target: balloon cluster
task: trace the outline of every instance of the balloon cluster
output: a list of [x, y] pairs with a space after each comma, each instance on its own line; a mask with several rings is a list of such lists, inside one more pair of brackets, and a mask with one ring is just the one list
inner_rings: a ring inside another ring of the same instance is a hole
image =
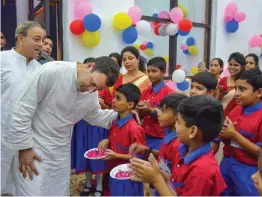
[[149, 42], [145, 41], [143, 43], [139, 45], [140, 44], [134, 44], [134, 47], [138, 49], [139, 50], [145, 51], [144, 52], [145, 54], [149, 56], [153, 56], [153, 50], [154, 46], [153, 42]]
[[186, 75], [184, 71], [181, 69], [176, 69], [172, 74], [172, 83], [171, 81], [168, 85], [172, 88], [172, 86], [175, 90], [176, 88], [179, 89], [181, 91], [185, 91], [189, 89], [189, 83], [186, 79]]
[[[170, 19], [169, 12], [165, 11], [160, 11], [162, 12], [157, 13], [159, 14], [155, 13], [153, 14], [152, 17], [166, 19]], [[182, 11], [185, 18], [186, 17], [188, 13], [188, 11], [180, 4], [178, 4], [178, 9], [179, 7]]]
[[91, 48], [96, 46], [99, 44], [100, 40], [100, 35], [99, 30], [101, 27], [101, 20], [99, 16], [95, 14], [92, 13], [92, 8], [91, 4], [87, 1], [78, 1], [75, 5], [75, 16], [77, 20], [72, 21], [70, 25], [70, 31], [75, 35], [80, 35], [82, 40], [86, 46]]
[[181, 44], [180, 48], [182, 49], [184, 54], [195, 56], [199, 54], [198, 53], [199, 51], [197, 45], [196, 47], [196, 42], [194, 38], [193, 37], [189, 37], [188, 39], [187, 37], [186, 43]]
[[262, 35], [254, 35], [254, 37], [253, 35], [249, 41], [249, 53], [253, 53], [257, 55], [258, 56], [262, 56]]
[[132, 6], [128, 11], [127, 13], [123, 12], [120, 12], [115, 15], [113, 19], [113, 25], [116, 29], [124, 31], [122, 33], [122, 38], [124, 42], [128, 44], [133, 44], [137, 39], [139, 34], [140, 35], [144, 35], [144, 36], [151, 32], [151, 27], [150, 23], [144, 20], [141, 20], [142, 16], [142, 12], [140, 8], [136, 6]]
[[239, 23], [245, 20], [246, 16], [244, 12], [240, 11], [239, 13], [238, 11], [238, 7], [236, 3], [230, 3], [226, 6], [225, 10], [224, 19], [226, 23], [226, 31], [230, 33], [235, 33], [238, 29], [239, 27]]

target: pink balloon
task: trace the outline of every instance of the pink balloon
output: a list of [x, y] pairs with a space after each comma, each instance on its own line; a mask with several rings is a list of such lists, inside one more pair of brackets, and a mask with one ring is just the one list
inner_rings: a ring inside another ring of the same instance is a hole
[[185, 44], [183, 44], [179, 47], [184, 51], [188, 49], [188, 45], [184, 43]]
[[158, 14], [158, 18], [169, 19], [170, 17], [168, 12], [166, 11], [162, 11]]
[[142, 11], [139, 7], [135, 6], [133, 6], [128, 10], [128, 14], [132, 20], [133, 24], [134, 24], [141, 20], [142, 16]]
[[237, 4], [235, 3], [229, 3], [226, 8], [225, 11], [226, 16], [228, 14], [233, 14], [233, 15], [237, 13], [238, 9]]
[[230, 76], [230, 75], [229, 71], [227, 67], [226, 66], [223, 70], [222, 77], [226, 77]]
[[225, 21], [228, 22], [233, 20], [234, 19], [234, 15], [232, 14], [226, 14], [225, 17]]
[[249, 46], [252, 47], [256, 47], [261, 45], [262, 43], [262, 37], [259, 35], [255, 35], [254, 37], [253, 35], [249, 41]]
[[177, 7], [173, 8], [170, 12], [170, 18], [174, 23], [178, 24], [180, 20], [182, 20], [184, 16], [183, 12], [180, 8]]
[[174, 90], [178, 89], [177, 88], [177, 84], [173, 81], [166, 83], [167, 86]]
[[92, 5], [87, 1], [78, 1], [80, 2], [76, 2], [75, 9], [75, 17], [78, 19], [83, 20], [85, 16], [91, 13], [92, 13]]
[[246, 16], [244, 12], [237, 12], [234, 17], [234, 18], [237, 22], [241, 22], [245, 20]]

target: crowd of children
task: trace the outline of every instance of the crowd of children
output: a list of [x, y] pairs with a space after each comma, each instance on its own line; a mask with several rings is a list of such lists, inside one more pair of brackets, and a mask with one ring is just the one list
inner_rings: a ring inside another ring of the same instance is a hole
[[[112, 125], [109, 131], [101, 128], [88, 128], [93, 126], [87, 125], [79, 130], [81, 122], [76, 124], [72, 141], [72, 167], [78, 172], [85, 171], [87, 180], [85, 190], [81, 195], [88, 196], [92, 193], [91, 174], [97, 174], [97, 186], [94, 192], [95, 196], [103, 195], [103, 189], [109, 187], [111, 196], [143, 196], [146, 184], [150, 186], [150, 195], [172, 196], [176, 195], [187, 196], [201, 196], [240, 195], [250, 196], [262, 194], [262, 80], [262, 74], [258, 67], [258, 57], [251, 53], [245, 57], [239, 53], [231, 54], [228, 61], [230, 77], [219, 79], [224, 65], [222, 59], [216, 58], [211, 61], [210, 70], [205, 69], [190, 78], [191, 84], [189, 95], [180, 94], [169, 88], [164, 81], [164, 77], [166, 70], [166, 61], [160, 57], [153, 58], [147, 62], [147, 77], [139, 68], [141, 64], [138, 51], [133, 47], [126, 47], [120, 55], [114, 54], [110, 56], [121, 65], [122, 61], [126, 70], [114, 86], [100, 93], [100, 103], [102, 108], [113, 108], [120, 116]], [[118, 165], [129, 163], [133, 174], [132, 180], [118, 180], [110, 177], [109, 186], [102, 185], [103, 172], [108, 172]], [[89, 161], [82, 156], [86, 150], [97, 147], [102, 152], [107, 148], [113, 150], [103, 160]], [[214, 157], [222, 145], [223, 153], [219, 160]], [[135, 118], [135, 114], [139, 114], [140, 122]]]

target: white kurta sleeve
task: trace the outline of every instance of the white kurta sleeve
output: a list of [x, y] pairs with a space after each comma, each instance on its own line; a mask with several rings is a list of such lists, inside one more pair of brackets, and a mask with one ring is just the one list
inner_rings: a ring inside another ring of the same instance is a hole
[[33, 147], [33, 132], [31, 124], [35, 113], [36, 112], [38, 103], [43, 99], [48, 88], [52, 80], [52, 75], [50, 75], [50, 72], [47, 72], [47, 69], [43, 67], [31, 77], [28, 80], [24, 90], [14, 107], [10, 122], [10, 125], [8, 137], [8, 142], [12, 149], [17, 150], [21, 150], [31, 148]]
[[111, 127], [113, 121], [117, 119], [118, 113], [112, 110], [104, 109], [106, 110], [101, 109], [98, 98], [98, 93], [96, 92], [97, 93], [92, 93], [94, 97], [93, 102], [89, 105], [90, 109], [89, 109], [87, 114], [86, 115], [83, 119], [89, 123], [89, 124], [101, 127], [108, 129]]

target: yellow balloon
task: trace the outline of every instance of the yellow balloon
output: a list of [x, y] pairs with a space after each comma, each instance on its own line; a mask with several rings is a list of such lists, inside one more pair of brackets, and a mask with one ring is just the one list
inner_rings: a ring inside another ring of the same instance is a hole
[[147, 49], [144, 51], [146, 55], [151, 56], [153, 55], [153, 51], [151, 49]]
[[197, 55], [198, 54], [198, 50], [197, 46], [190, 46], [189, 45], [188, 50], [191, 55]]
[[191, 71], [193, 75], [197, 74], [198, 72], [198, 67], [195, 67], [195, 66], [191, 68]]
[[262, 43], [260, 46], [261, 50], [262, 48]]
[[184, 15], [184, 18], [187, 17], [188, 13], [188, 10], [184, 8], [182, 4], [178, 4], [178, 6], [182, 11]]
[[139, 47], [139, 44], [134, 44], [134, 47], [137, 49], [139, 49], [140, 45]]
[[90, 32], [86, 30], [85, 29], [84, 33], [81, 34], [81, 37], [85, 45], [90, 48], [97, 46], [100, 42], [100, 34], [97, 30], [97, 32]]
[[130, 17], [128, 16], [129, 15], [123, 12], [120, 12], [116, 14], [113, 19], [113, 23], [114, 27], [121, 30], [125, 30], [126, 29], [132, 25], [132, 21]]
[[164, 56], [163, 58], [165, 59], [166, 63], [170, 62], [169, 61], [169, 60], [168, 56]]

